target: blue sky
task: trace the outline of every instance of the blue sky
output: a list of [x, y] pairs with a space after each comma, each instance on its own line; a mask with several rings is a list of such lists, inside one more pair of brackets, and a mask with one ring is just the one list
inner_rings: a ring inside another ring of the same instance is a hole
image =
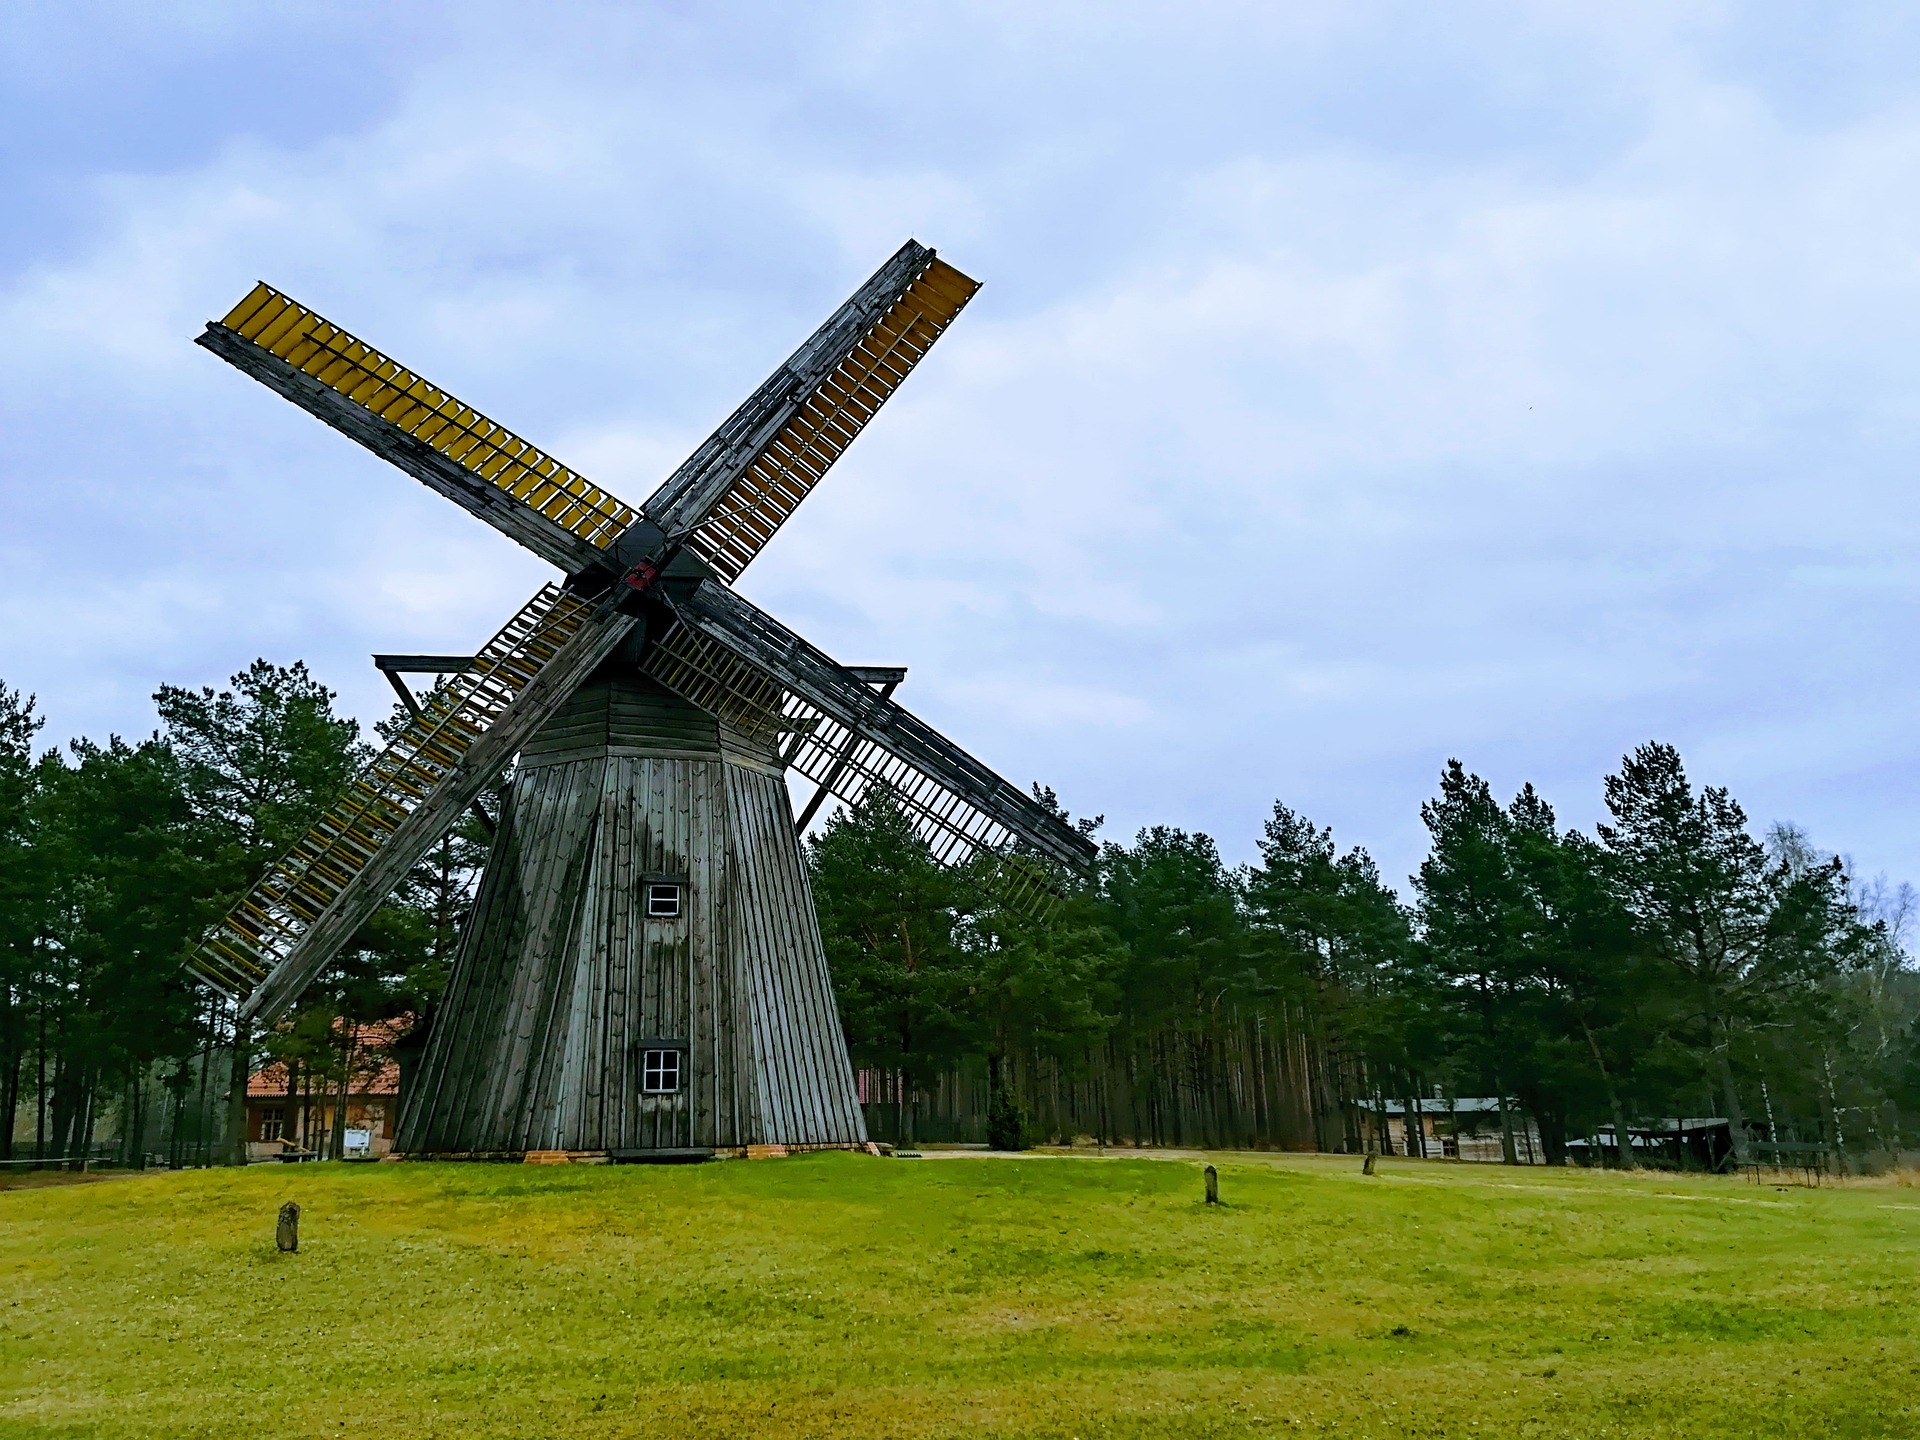
[[158, 683], [218, 683], [256, 656], [305, 660], [366, 720], [387, 709], [369, 651], [470, 649], [547, 575], [541, 563], [189, 344], [202, 323], [265, 278], [636, 502], [842, 297], [910, 234], [986, 283], [967, 313], [744, 580], [742, 591], [845, 661], [910, 665], [902, 700], [1018, 783], [1041, 778], [1119, 837], [1155, 821], [1206, 830], [1243, 860], [1276, 797], [1372, 850], [1399, 883], [1423, 853], [1417, 806], [1455, 755], [1507, 792], [1532, 779], [1573, 823], [1598, 817], [1600, 777], [1640, 740], [1677, 743], [1698, 780], [1729, 785], [1758, 824], [1791, 819], [1866, 872], [1919, 877], [1920, 696], [1912, 625], [1920, 495], [1920, 14], [1907, 7], [1187, 5], [11, 5], [0, 31], [0, 679], [39, 694], [50, 737], [148, 732]]

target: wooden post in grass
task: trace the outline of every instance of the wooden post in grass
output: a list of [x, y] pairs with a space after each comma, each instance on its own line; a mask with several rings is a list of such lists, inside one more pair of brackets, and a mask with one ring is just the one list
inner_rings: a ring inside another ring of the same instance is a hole
[[279, 1212], [276, 1230], [276, 1244], [279, 1251], [287, 1253], [296, 1252], [298, 1247], [298, 1227], [300, 1208], [297, 1203], [290, 1201], [282, 1205]]
[[1219, 1205], [1218, 1182], [1218, 1174], [1215, 1166], [1209, 1164], [1204, 1168], [1205, 1203], [1209, 1205]]

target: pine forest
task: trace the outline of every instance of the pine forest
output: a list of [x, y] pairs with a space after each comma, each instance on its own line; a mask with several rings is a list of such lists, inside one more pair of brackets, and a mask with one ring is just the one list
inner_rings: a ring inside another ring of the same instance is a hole
[[[1158, 825], [1104, 843], [1091, 881], [1069, 885], [1044, 915], [999, 907], [973, 872], [942, 867], [883, 790], [816, 823], [805, 845], [839, 1008], [873, 1136], [895, 1143], [1161, 1145], [1345, 1151], [1427, 1144], [1417, 1127], [1383, 1120], [1437, 1111], [1505, 1161], [1620, 1163], [1612, 1138], [1710, 1116], [1726, 1123], [1733, 1148], [1816, 1149], [1858, 1169], [1914, 1143], [1920, 1118], [1920, 983], [1910, 959], [1913, 890], [1861, 876], [1790, 824], [1757, 831], [1732, 795], [1691, 778], [1672, 746], [1646, 743], [1603, 780], [1606, 819], [1591, 835], [1565, 826], [1531, 785], [1505, 799], [1460, 761], [1448, 762], [1421, 811], [1429, 852], [1403, 890], [1309, 817], [1274, 803], [1251, 865], [1229, 866], [1210, 836]], [[46, 746], [35, 700], [0, 686], [0, 1109], [0, 1160], [192, 1165], [228, 1159], [231, 1013], [180, 969], [190, 943], [304, 830], [372, 752], [369, 740], [304, 666], [258, 662], [221, 690], [162, 687], [152, 736]], [[245, 1063], [283, 1065], [289, 1094], [323, 1103], [367, 1068], [416, 1051], [433, 1018], [488, 843], [483, 817], [470, 817], [434, 849]]]

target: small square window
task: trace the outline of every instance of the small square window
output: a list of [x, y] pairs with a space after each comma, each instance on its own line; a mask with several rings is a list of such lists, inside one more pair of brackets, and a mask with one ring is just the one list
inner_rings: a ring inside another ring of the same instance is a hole
[[646, 885], [646, 915], [652, 919], [678, 918], [681, 913], [681, 888], [678, 884], [651, 882]]
[[642, 1089], [644, 1094], [671, 1094], [679, 1092], [681, 1083], [681, 1052], [677, 1049], [647, 1049], [642, 1052]]
[[265, 1142], [271, 1142], [280, 1139], [284, 1132], [284, 1106], [271, 1106], [261, 1109], [260, 1139]]

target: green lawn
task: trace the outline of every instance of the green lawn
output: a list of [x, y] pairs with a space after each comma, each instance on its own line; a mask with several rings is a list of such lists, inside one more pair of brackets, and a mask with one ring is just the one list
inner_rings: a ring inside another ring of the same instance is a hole
[[[1197, 1160], [1072, 1157], [879, 1159], [832, 1154], [679, 1168], [455, 1165], [264, 1166], [0, 1191], [0, 1435], [295, 1436], [899, 1435], [1190, 1436], [1240, 1434], [1714, 1436], [1920, 1435], [1920, 1190], [1885, 1182], [1791, 1191], [1723, 1179], [1628, 1176], [1389, 1161], [1370, 1179], [1355, 1160], [1289, 1156], [1222, 1159], [1223, 1207], [1205, 1208]], [[289, 1197], [305, 1209], [298, 1255], [273, 1249], [274, 1211]]]

